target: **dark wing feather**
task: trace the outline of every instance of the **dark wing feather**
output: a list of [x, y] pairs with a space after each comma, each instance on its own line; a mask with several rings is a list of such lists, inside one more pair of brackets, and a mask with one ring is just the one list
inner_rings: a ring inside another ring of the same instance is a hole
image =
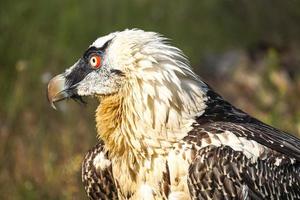
[[84, 185], [85, 190], [90, 200], [97, 200], [101, 199], [106, 200], [114, 200], [118, 199], [118, 195], [112, 172], [112, 167], [110, 166], [103, 170], [96, 169], [93, 163], [96, 156], [101, 152], [105, 153], [105, 154], [107, 159], [107, 154], [104, 150], [104, 144], [101, 140], [98, 144], [88, 151], [88, 152], [85, 156], [84, 160], [82, 164], [82, 181]]
[[252, 123], [238, 124], [236, 125], [241, 126], [245, 129], [244, 136], [250, 139], [257, 141], [257, 142], [285, 155], [293, 157], [299, 162], [300, 162], [300, 140], [297, 138], [287, 133], [274, 128], [261, 122], [257, 120], [255, 123], [251, 122]]
[[235, 151], [228, 146], [214, 147], [213, 145], [200, 149], [193, 163], [190, 167], [189, 172], [188, 183], [192, 200], [193, 199], [300, 199], [300, 179], [299, 175], [300, 171], [299, 164], [293, 165], [292, 166], [286, 165], [277, 166], [267, 161], [258, 159], [258, 161], [253, 163], [241, 152]]
[[207, 94], [208, 96], [207, 107], [205, 110], [204, 114], [197, 118], [198, 125], [196, 124], [197, 128], [199, 126], [207, 130], [216, 130], [221, 129], [230, 131], [238, 136], [245, 137], [252, 140], [256, 141], [261, 144], [269, 148], [286, 155], [294, 157], [298, 161], [300, 162], [300, 139], [285, 132], [281, 131], [262, 122], [250, 116], [244, 112], [236, 108], [226, 101], [216, 93], [210, 89]]
[[271, 127], [260, 122], [252, 123], [248, 122], [246, 123], [242, 123], [226, 122], [218, 121], [216, 122], [209, 122], [201, 125], [199, 124], [194, 124], [194, 129], [188, 135], [193, 135], [192, 140], [199, 143], [198, 139], [199, 141], [203, 137], [203, 133], [208, 133], [217, 134], [222, 133], [226, 131], [229, 131], [239, 137], [244, 137], [250, 140], [253, 140], [267, 147], [275, 152], [279, 153], [288, 158], [288, 157], [294, 159], [300, 163], [300, 140], [293, 136]]
[[[192, 199], [300, 199], [300, 140], [293, 136], [263, 123], [231, 105], [210, 89], [207, 94], [208, 98], [206, 103], [207, 107], [202, 115], [196, 119], [197, 123], [194, 124], [194, 128], [184, 139], [184, 141], [200, 148], [195, 159], [191, 165], [189, 171], [188, 183]], [[225, 133], [225, 131], [229, 131], [239, 137], [243, 137], [249, 140], [253, 140], [267, 148], [266, 155], [259, 156], [256, 161], [250, 160], [240, 151], [236, 151], [230, 147], [230, 138], [227, 143], [217, 147], [212, 145], [201, 148], [202, 142], [210, 143], [210, 135]], [[277, 164], [276, 159], [282, 160]]]

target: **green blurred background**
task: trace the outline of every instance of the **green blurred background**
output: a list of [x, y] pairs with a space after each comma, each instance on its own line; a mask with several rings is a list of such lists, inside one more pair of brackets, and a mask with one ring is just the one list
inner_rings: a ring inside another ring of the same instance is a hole
[[1, 0], [0, 13], [0, 159], [0, 199], [86, 199], [81, 182], [81, 161], [84, 155], [96, 142], [94, 115], [96, 104], [94, 100], [88, 98], [88, 106], [83, 106], [71, 101], [60, 103], [58, 112], [51, 109], [46, 99], [46, 87], [49, 79], [73, 64], [81, 55], [91, 42], [98, 37], [114, 31], [130, 28], [138, 28], [159, 32], [172, 39], [173, 44], [182, 49], [190, 59], [193, 67], [197, 73], [227, 99], [237, 106], [266, 122], [300, 137], [300, 1], [264, 0], [197, 0], [187, 1], [171, 0], [167, 1], [151, 0], [126, 0], [122, 1], [110, 0], [63, 1], [59, 0]]

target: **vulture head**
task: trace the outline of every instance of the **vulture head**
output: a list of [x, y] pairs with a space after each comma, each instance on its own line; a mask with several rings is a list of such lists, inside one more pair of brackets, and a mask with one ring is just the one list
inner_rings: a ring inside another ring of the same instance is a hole
[[[95, 40], [77, 61], [63, 73], [54, 77], [49, 83], [48, 88], [48, 100], [55, 109], [54, 103], [69, 98], [77, 99], [83, 96], [89, 96], [96, 97], [100, 102], [97, 112], [96, 117], [98, 133], [102, 139], [107, 139], [113, 144], [122, 142], [119, 136], [130, 137], [130, 145], [135, 145], [132, 138], [145, 141], [149, 138], [160, 140], [169, 140], [178, 138], [175, 132], [183, 132], [182, 129], [190, 126], [192, 117], [204, 111], [205, 105], [207, 87], [191, 69], [188, 61], [181, 50], [169, 44], [169, 40], [158, 34], [137, 29], [118, 31], [99, 38]], [[148, 130], [142, 133], [139, 130]], [[113, 135], [118, 132], [118, 136]]]
[[115, 37], [116, 33], [113, 33], [97, 39], [84, 53], [78, 61], [63, 73], [56, 76], [48, 83], [48, 100], [55, 109], [54, 103], [69, 98], [77, 99], [83, 96], [92, 96], [97, 97], [114, 94], [118, 92], [122, 86], [125, 80], [125, 63], [123, 63], [129, 59], [124, 58], [127, 53], [121, 53], [121, 57], [113, 51], [118, 50], [118, 53], [123, 52], [118, 48], [112, 49], [114, 43], [113, 40]]

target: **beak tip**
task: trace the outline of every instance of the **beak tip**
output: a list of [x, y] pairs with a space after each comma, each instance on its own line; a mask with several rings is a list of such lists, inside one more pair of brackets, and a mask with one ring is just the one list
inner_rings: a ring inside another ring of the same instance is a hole
[[54, 110], [58, 110], [57, 109], [55, 105], [55, 102], [65, 99], [68, 95], [65, 91], [64, 93], [65, 87], [65, 79], [63, 75], [57, 75], [49, 81], [47, 89], [47, 95], [48, 101], [51, 106]]
[[57, 110], [56, 106], [55, 106], [54, 102], [51, 102], [50, 104], [53, 109], [56, 110]]
[[47, 94], [47, 98], [50, 105], [54, 110], [58, 110], [57, 109], [55, 105], [53, 99], [52, 101], [52, 96], [49, 95], [49, 85], [48, 87]]

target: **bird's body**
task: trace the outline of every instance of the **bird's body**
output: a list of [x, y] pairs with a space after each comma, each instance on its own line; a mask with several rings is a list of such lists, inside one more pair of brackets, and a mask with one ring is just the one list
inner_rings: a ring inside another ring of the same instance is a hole
[[[94, 42], [79, 61], [62, 75], [57, 76], [49, 84], [49, 99], [53, 102], [64, 98], [91, 95], [99, 99], [100, 103], [96, 113], [97, 130], [100, 143], [87, 154], [83, 164], [82, 178], [88, 195], [91, 199], [233, 199], [300, 199], [300, 140], [263, 123], [231, 105], [216, 93], [192, 71], [186, 58], [180, 50], [166, 43], [164, 38], [153, 32], [146, 32], [134, 29], [113, 33], [98, 39]], [[56, 87], [60, 88], [58, 93]]]

